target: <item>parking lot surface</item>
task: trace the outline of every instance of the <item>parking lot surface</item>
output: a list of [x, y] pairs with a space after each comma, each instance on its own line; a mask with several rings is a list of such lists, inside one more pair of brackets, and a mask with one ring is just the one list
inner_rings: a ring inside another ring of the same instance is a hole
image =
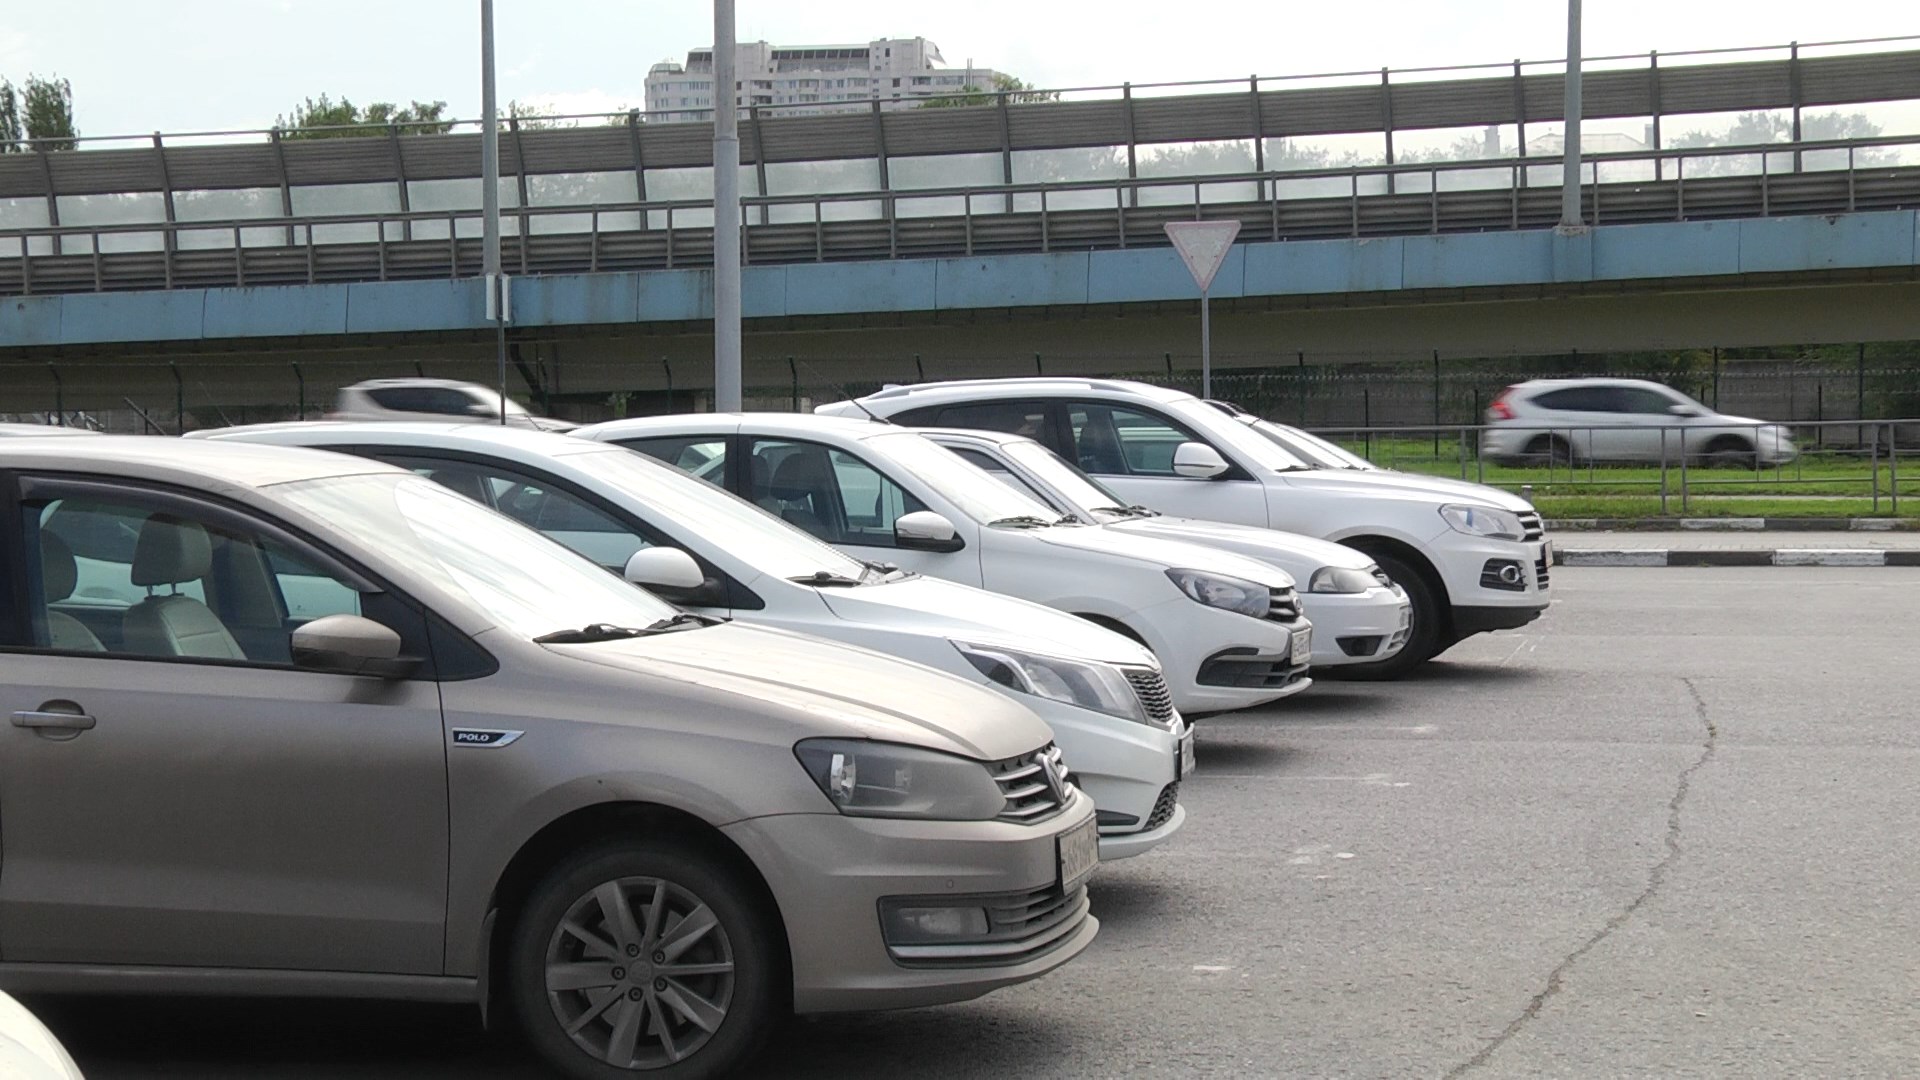
[[[1474, 638], [1409, 682], [1381, 685], [1326, 682], [1273, 708], [1200, 722], [1199, 773], [1184, 790], [1190, 825], [1171, 845], [1101, 869], [1093, 891], [1103, 934], [1086, 955], [1048, 978], [956, 1007], [795, 1021], [763, 1058], [765, 1077], [1458, 1076], [1898, 1075], [1920, 1071], [1920, 862], [1919, 569], [1568, 569], [1556, 572], [1554, 610], [1527, 631]], [[544, 1075], [509, 1039], [485, 1036], [470, 1010], [400, 1005], [29, 999], [93, 1078], [530, 1077]]]

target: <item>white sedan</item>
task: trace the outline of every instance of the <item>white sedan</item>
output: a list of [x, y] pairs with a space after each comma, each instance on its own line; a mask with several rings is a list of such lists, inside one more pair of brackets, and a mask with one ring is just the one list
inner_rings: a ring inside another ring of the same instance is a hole
[[622, 448], [502, 425], [321, 422], [233, 428], [196, 436], [340, 450], [406, 467], [533, 527], [598, 563], [693, 611], [802, 632], [912, 660], [996, 688], [1034, 711], [1052, 728], [1070, 769], [1098, 806], [1101, 858], [1110, 860], [1142, 853], [1173, 837], [1185, 820], [1177, 789], [1192, 767], [1192, 735], [1175, 709], [1155, 658], [1135, 641], [1050, 608], [848, 557], [720, 488]]
[[82, 1080], [82, 1073], [57, 1038], [26, 1008], [10, 996], [0, 992], [0, 1076], [10, 1080]]
[[1369, 557], [1344, 545], [1271, 529], [1166, 516], [1145, 507], [1132, 505], [1029, 437], [982, 430], [920, 429], [928, 438], [1062, 514], [1122, 531], [1205, 544], [1274, 564], [1308, 586], [1301, 599], [1315, 627], [1313, 665], [1317, 668], [1385, 660], [1399, 652], [1407, 640], [1412, 611], [1403, 589], [1393, 584]]
[[1162, 664], [1176, 707], [1190, 716], [1256, 706], [1306, 688], [1313, 629], [1301, 612], [1293, 578], [1274, 566], [1208, 547], [1080, 524], [1013, 490], [915, 432], [886, 424], [808, 415], [757, 413], [694, 415], [625, 420], [581, 428], [574, 436], [620, 444], [703, 473], [861, 560], [890, 561], [927, 574], [1032, 600], [1120, 630], [1151, 648]]

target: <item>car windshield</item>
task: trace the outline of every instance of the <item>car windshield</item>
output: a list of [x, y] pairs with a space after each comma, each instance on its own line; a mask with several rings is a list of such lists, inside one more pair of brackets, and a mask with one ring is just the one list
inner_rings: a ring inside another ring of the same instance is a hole
[[1278, 443], [1252, 430], [1198, 399], [1185, 399], [1169, 402], [1165, 407], [1194, 428], [1227, 445], [1258, 467], [1279, 472], [1306, 470], [1317, 467], [1290, 452]]
[[1249, 414], [1238, 414], [1235, 419], [1311, 464], [1328, 468], [1374, 471], [1380, 468], [1368, 460], [1345, 449], [1330, 441], [1296, 428], [1276, 424]]
[[866, 565], [845, 555], [798, 528], [707, 481], [668, 465], [655, 463], [640, 452], [613, 446], [604, 451], [569, 458], [592, 472], [597, 482], [650, 510], [656, 526], [682, 530], [768, 574], [784, 578], [798, 578], [819, 575], [860, 580]]
[[535, 531], [428, 480], [407, 474], [383, 473], [326, 478], [285, 485], [277, 490], [292, 504], [429, 577], [448, 592], [468, 599], [508, 632], [530, 639], [557, 631], [601, 624], [639, 629], [676, 617], [679, 610]]
[[1129, 506], [1128, 500], [1105, 487], [1086, 473], [1036, 442], [1019, 441], [1002, 444], [1005, 454], [1063, 499], [1073, 511], [1091, 521], [1095, 510], [1113, 508], [1124, 509]]
[[915, 476], [968, 517], [981, 523], [1033, 519], [1049, 523], [1059, 519], [1059, 513], [1015, 490], [920, 434], [905, 431], [875, 436], [864, 441], [864, 447], [896, 464], [902, 472]]

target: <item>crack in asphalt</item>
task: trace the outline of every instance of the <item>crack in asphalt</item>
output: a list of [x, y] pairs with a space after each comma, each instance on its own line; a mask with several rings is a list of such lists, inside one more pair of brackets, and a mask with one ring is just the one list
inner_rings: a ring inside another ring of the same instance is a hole
[[1681, 853], [1681, 814], [1694, 774], [1710, 762], [1717, 747], [1718, 729], [1708, 714], [1707, 706], [1693, 679], [1682, 677], [1681, 681], [1692, 699], [1695, 713], [1705, 732], [1700, 755], [1680, 772], [1674, 794], [1669, 802], [1664, 856], [1650, 869], [1644, 889], [1595, 933], [1562, 959], [1549, 974], [1543, 988], [1533, 996], [1519, 1015], [1472, 1057], [1451, 1069], [1444, 1075], [1450, 1080], [1486, 1065], [1497, 1052], [1541, 1013], [1548, 1002], [1562, 991], [1565, 976], [1585, 956], [1619, 929], [1660, 890], [1671, 867]]

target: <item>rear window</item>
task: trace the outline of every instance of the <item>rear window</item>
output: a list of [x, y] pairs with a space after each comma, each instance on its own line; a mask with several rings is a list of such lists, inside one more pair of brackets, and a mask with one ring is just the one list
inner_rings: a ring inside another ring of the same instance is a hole
[[368, 397], [383, 408], [394, 411], [456, 416], [474, 416], [497, 415], [495, 411], [463, 390], [441, 387], [385, 387], [366, 390]]

